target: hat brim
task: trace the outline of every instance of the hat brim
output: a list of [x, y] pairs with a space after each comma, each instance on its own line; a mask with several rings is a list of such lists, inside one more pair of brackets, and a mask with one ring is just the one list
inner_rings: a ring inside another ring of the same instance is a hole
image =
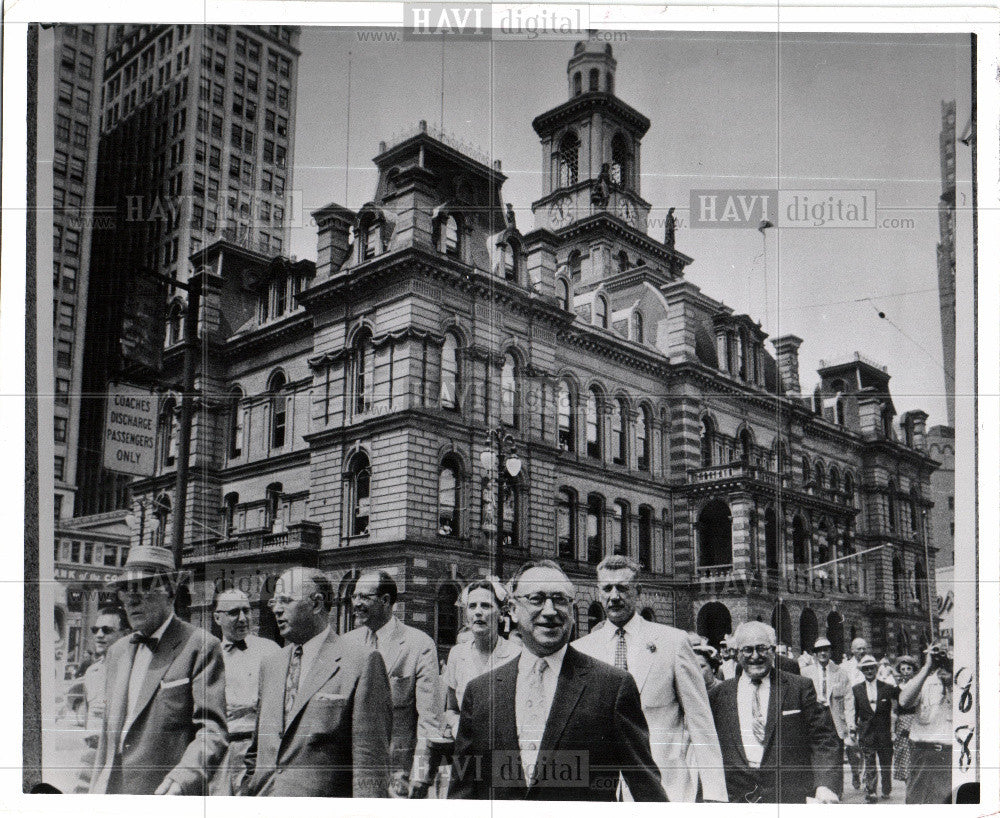
[[123, 570], [121, 574], [105, 584], [108, 589], [117, 590], [133, 582], [149, 579], [159, 579], [165, 583], [178, 585], [186, 572], [172, 569], [168, 570], [157, 567], [132, 566]]

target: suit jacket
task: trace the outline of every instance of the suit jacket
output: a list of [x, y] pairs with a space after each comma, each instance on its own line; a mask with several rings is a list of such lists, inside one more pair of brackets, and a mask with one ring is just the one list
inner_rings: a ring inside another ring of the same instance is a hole
[[[519, 657], [473, 680], [465, 690], [455, 749], [449, 798], [484, 799], [522, 799], [556, 801], [614, 801], [619, 779], [622, 775], [636, 801], [666, 801], [649, 743], [649, 736], [636, 684], [632, 676], [569, 647], [565, 654], [538, 752], [537, 768], [556, 771], [546, 780], [523, 781], [516, 721], [516, 686], [519, 661], [532, 655], [525, 650]], [[557, 778], [562, 771], [570, 780]]]
[[[628, 624], [630, 644], [628, 655], [628, 668], [639, 688], [642, 708], [649, 730], [651, 750], [660, 772], [663, 787], [670, 802], [695, 802], [700, 778], [703, 799], [714, 801], [727, 801], [721, 753], [703, 676], [685, 632], [669, 626], [650, 622], [637, 615]], [[615, 639], [604, 628], [578, 640], [572, 645], [578, 650], [604, 662], [613, 662]]]
[[[850, 721], [847, 717], [849, 713], [853, 714], [853, 698], [847, 674], [838, 666], [831, 661], [827, 666], [827, 705], [839, 738], [843, 740], [847, 738], [849, 730], [853, 723], [853, 717]], [[822, 691], [822, 669], [818, 661], [804, 669], [802, 674], [813, 682], [818, 700]], [[851, 701], [849, 709], [848, 697]]]
[[112, 770], [117, 765], [120, 772], [120, 784], [112, 784], [116, 792], [128, 794], [153, 794], [167, 776], [180, 785], [183, 795], [204, 794], [209, 779], [227, 747], [224, 665], [220, 641], [205, 631], [174, 617], [164, 632], [141, 686], [134, 718], [127, 723], [129, 677], [137, 648], [126, 636], [109, 647], [106, 660], [106, 712], [99, 738], [90, 789], [92, 793], [108, 793]]
[[876, 679], [877, 702], [875, 710], [872, 710], [864, 682], [853, 687], [852, 692], [858, 737], [859, 743], [871, 747], [892, 747], [892, 719], [893, 705], [898, 696], [899, 689]]
[[245, 794], [273, 796], [356, 797], [387, 797], [388, 789], [389, 745], [392, 715], [388, 680], [381, 654], [366, 645], [331, 632], [299, 686], [287, 724], [284, 718], [284, 690], [293, 644], [264, 660], [261, 671], [259, 700], [255, 732], [245, 759], [247, 770], [241, 788]]
[[[394, 778], [409, 779], [415, 755], [425, 756], [428, 738], [440, 735], [444, 705], [436, 647], [430, 636], [423, 631], [406, 625], [393, 616], [378, 637], [378, 649], [382, 656], [388, 673], [392, 704], [392, 732], [390, 768]], [[365, 626], [349, 632], [348, 637], [364, 643], [369, 637], [369, 631]]]
[[749, 767], [743, 747], [737, 704], [737, 679], [729, 680], [715, 687], [709, 695], [722, 750], [729, 800], [733, 802], [760, 801], [770, 803], [803, 803], [821, 785], [836, 793], [843, 777], [839, 742], [826, 709], [818, 704], [812, 682], [800, 676], [772, 670], [770, 697], [765, 729], [764, 752], [759, 770]]

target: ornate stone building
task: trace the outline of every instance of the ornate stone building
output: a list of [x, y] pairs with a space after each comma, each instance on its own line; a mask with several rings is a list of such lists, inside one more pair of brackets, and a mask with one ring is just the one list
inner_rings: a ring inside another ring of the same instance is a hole
[[[528, 556], [558, 559], [578, 584], [577, 628], [584, 633], [602, 617], [594, 589], [594, 566], [608, 552], [628, 552], [643, 565], [641, 605], [644, 615], [719, 639], [745, 617], [775, 622], [784, 641], [798, 648], [827, 632], [838, 646], [855, 634], [869, 636], [878, 651], [915, 650], [926, 634], [934, 553], [926, 520], [934, 462], [922, 452], [925, 415], [913, 411], [896, 424], [887, 371], [859, 356], [821, 367], [815, 393], [802, 395], [794, 335], [769, 340], [759, 323], [698, 290], [683, 274], [692, 259], [677, 250], [669, 223], [662, 242], [646, 234], [650, 204], [641, 198], [641, 142], [651, 122], [614, 95], [616, 65], [610, 47], [578, 44], [568, 66], [568, 100], [533, 121], [543, 147], [543, 196], [532, 204], [534, 226], [518, 226], [502, 195], [502, 170], [421, 127], [396, 144], [379, 146], [375, 195], [357, 213], [334, 203], [317, 211], [317, 261], [290, 262], [218, 240], [192, 257], [206, 284], [200, 400], [192, 442], [185, 564], [195, 570], [194, 610], [205, 604], [218, 580], [234, 581], [251, 591], [267, 631], [269, 581], [289, 562], [306, 561], [328, 571], [338, 590], [337, 627], [350, 626], [349, 596], [360, 569], [382, 567], [398, 576], [405, 620], [429, 631], [445, 652], [460, 626], [455, 603], [461, 584], [495, 569], [499, 550], [505, 575]], [[174, 398], [165, 396], [158, 475], [133, 487], [163, 518], [153, 536], [162, 536], [173, 504]], [[499, 497], [492, 471], [499, 437], [505, 458], [516, 449], [517, 465]]]

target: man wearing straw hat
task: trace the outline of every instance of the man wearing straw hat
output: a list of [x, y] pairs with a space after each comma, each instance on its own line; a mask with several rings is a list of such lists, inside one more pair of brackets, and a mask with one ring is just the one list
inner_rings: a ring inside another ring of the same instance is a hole
[[121, 639], [109, 648], [106, 661], [106, 711], [99, 739], [90, 793], [200, 795], [207, 791], [207, 783], [227, 747], [224, 666], [220, 642], [205, 631], [185, 623], [174, 615], [173, 602], [179, 579], [170, 549], [141, 545], [131, 551], [123, 573], [113, 584], [133, 630], [131, 637]]

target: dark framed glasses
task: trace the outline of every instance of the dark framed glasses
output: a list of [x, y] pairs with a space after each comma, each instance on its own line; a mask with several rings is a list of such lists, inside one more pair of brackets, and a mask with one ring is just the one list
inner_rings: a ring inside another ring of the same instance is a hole
[[517, 595], [516, 598], [522, 601], [531, 609], [540, 609], [544, 607], [546, 601], [551, 601], [554, 607], [558, 609], [566, 609], [572, 606], [573, 598], [563, 593], [558, 592], [549, 594], [542, 592], [537, 592], [532, 594], [522, 595]]
[[755, 652], [761, 656], [767, 656], [775, 650], [775, 646], [771, 645], [759, 644], [760, 645], [745, 646], [738, 649], [738, 653], [745, 658], [751, 658]]

